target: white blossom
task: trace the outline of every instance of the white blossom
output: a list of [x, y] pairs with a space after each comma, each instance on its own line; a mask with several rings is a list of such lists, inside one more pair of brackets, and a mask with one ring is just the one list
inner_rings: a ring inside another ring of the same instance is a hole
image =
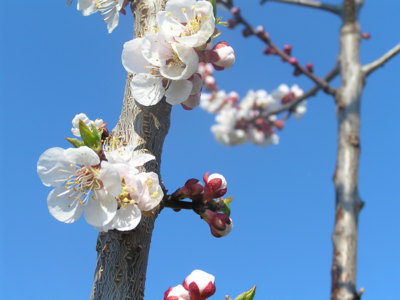
[[108, 32], [110, 33], [117, 27], [119, 20], [119, 13], [122, 8], [124, 0], [78, 0], [77, 7], [78, 10], [81, 11], [84, 16], [88, 16], [96, 12], [98, 12], [104, 16], [103, 20], [107, 23]]
[[100, 162], [99, 156], [90, 148], [83, 146], [84, 147], [66, 149], [58, 148], [52, 148], [44, 152], [40, 157], [37, 166], [37, 172], [44, 185], [55, 187], [48, 195], [47, 202], [50, 213], [58, 220], [62, 222], [69, 223], [75, 222], [84, 213], [86, 221], [97, 228], [105, 225], [113, 219], [117, 210], [117, 203], [114, 198], [121, 192], [121, 183], [119, 174], [112, 164], [106, 161]]
[[214, 32], [215, 26], [215, 18], [213, 12], [213, 6], [209, 1], [181, 0], [169, 0], [166, 5], [165, 11], [161, 11], [157, 13], [157, 21], [159, 29], [163, 32], [166, 37], [175, 39], [177, 42], [190, 47], [199, 47], [206, 44]]
[[174, 42], [170, 42], [160, 33], [146, 35], [144, 38], [137, 38], [125, 43], [122, 55], [122, 62], [126, 70], [130, 73], [134, 74], [131, 80], [131, 88], [132, 94], [136, 101], [143, 105], [149, 106], [157, 104], [165, 95], [167, 103], [174, 104], [185, 102], [192, 93], [193, 85], [189, 79], [197, 70], [199, 58], [193, 48]]

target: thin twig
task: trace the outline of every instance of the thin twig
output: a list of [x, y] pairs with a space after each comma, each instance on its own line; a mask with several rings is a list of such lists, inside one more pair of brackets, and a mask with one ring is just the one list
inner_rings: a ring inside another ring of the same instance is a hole
[[[317, 92], [321, 90], [321, 86], [315, 85], [314, 87], [310, 89], [301, 96], [296, 99], [296, 100], [285, 105], [284, 105], [278, 109], [266, 112], [265, 114], [262, 114], [262, 117], [266, 118], [273, 115], [276, 115], [285, 111], [291, 111], [298, 105], [302, 102], [310, 97], [314, 96]], [[324, 78], [325, 81], [329, 82], [333, 80], [338, 74], [339, 76], [339, 68], [337, 64]]]
[[[273, 43], [271, 39], [267, 33], [261, 34], [256, 31], [250, 24], [240, 13], [233, 14], [235, 19], [236, 23], [240, 23], [244, 25], [247, 30], [253, 35], [257, 37], [272, 49], [273, 49], [275, 54], [282, 58], [284, 61], [289, 62], [295, 58], [282, 51], [279, 47]], [[317, 76], [299, 63], [297, 62], [294, 66], [297, 70], [305, 75], [313, 81], [325, 92], [329, 94], [334, 95], [337, 89], [332, 88], [325, 80]], [[218, 0], [218, 2], [230, 10], [234, 7], [232, 1], [225, 2], [225, 1]]]
[[367, 76], [369, 75], [377, 69], [381, 67], [392, 58], [398, 54], [400, 53], [400, 43], [394, 47], [382, 56], [376, 60], [366, 65], [364, 65], [362, 69], [366, 77]]
[[276, 2], [284, 3], [303, 6], [321, 10], [327, 11], [337, 15], [341, 15], [342, 11], [341, 5], [337, 5], [325, 3], [319, 1], [305, 0], [262, 0], [259, 4], [263, 4], [269, 1]]

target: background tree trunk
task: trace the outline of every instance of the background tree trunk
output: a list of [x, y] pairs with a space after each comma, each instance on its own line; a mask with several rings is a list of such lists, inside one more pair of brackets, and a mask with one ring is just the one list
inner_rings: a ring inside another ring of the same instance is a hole
[[337, 164], [334, 176], [334, 181], [336, 192], [336, 206], [333, 239], [332, 285], [331, 300], [352, 300], [359, 299], [356, 288], [357, 243], [358, 235], [358, 217], [362, 204], [358, 190], [358, 170], [360, 154], [360, 112], [361, 96], [364, 85], [364, 76], [360, 62], [360, 29], [357, 19], [358, 3], [354, 0], [344, 0], [343, 24], [340, 33], [340, 52], [339, 61], [342, 84], [336, 95], [336, 100], [338, 119], [338, 143]]
[[[144, 292], [147, 264], [151, 240], [156, 215], [149, 217], [143, 217], [138, 227], [130, 232], [121, 232], [114, 230], [99, 234], [96, 248], [98, 255], [91, 297], [92, 300], [116, 300], [124, 299], [139, 300], [144, 298]], [[137, 153], [146, 152], [154, 155], [156, 160], [146, 164], [145, 170], [160, 173], [160, 168], [162, 149], [165, 137], [169, 131], [171, 106], [163, 101], [154, 106], [146, 107], [138, 105], [131, 96], [129, 87], [130, 77], [127, 77], [122, 111], [117, 125], [111, 135], [121, 138], [129, 144], [134, 146]], [[156, 24], [155, 19], [156, 13], [164, 8], [166, 0], [141, 0], [133, 2], [131, 6], [135, 19], [135, 37], [141, 36]]]

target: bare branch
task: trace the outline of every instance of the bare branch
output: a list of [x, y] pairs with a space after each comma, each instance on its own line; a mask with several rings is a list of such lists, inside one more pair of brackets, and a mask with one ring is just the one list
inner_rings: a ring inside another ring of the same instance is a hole
[[364, 72], [365, 76], [369, 75], [377, 69], [384, 66], [386, 62], [387, 62], [395, 56], [400, 53], [400, 43], [394, 47], [382, 56], [376, 60], [362, 67], [362, 71]]
[[307, 0], [262, 0], [260, 4], [263, 4], [269, 1], [276, 2], [284, 3], [302, 6], [308, 7], [321, 10], [327, 11], [337, 15], [341, 15], [342, 11], [341, 5], [337, 5], [325, 3], [319, 1]]

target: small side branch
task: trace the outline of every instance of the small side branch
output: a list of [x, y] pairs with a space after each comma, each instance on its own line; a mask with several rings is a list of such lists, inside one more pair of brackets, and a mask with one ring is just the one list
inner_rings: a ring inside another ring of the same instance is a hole
[[342, 10], [341, 6], [332, 4], [324, 3], [319, 1], [305, 0], [262, 0], [260, 4], [263, 4], [269, 1], [276, 2], [284, 3], [302, 6], [308, 7], [325, 11], [330, 12], [337, 15], [341, 15], [342, 11]]
[[290, 62], [300, 74], [304, 74], [306, 76], [319, 86], [324, 92], [331, 95], [335, 95], [336, 89], [332, 88], [326, 80], [317, 76], [312, 72], [306, 68], [301, 65], [296, 59], [282, 50], [275, 44], [273, 42], [269, 35], [265, 32], [260, 33], [240, 14], [240, 10], [235, 13], [231, 10], [235, 8], [232, 1], [217, 0], [216, 2], [221, 4], [225, 7], [230, 10], [237, 24], [242, 24], [245, 28], [250, 34], [256, 37], [273, 50], [273, 53], [281, 58], [286, 62]]
[[367, 76], [369, 75], [377, 69], [383, 66], [387, 62], [395, 56], [400, 53], [400, 43], [394, 47], [382, 56], [373, 62], [370, 63], [364, 66], [363, 67], [362, 69], [366, 77]]
[[[298, 105], [302, 102], [311, 97], [316, 95], [317, 92], [321, 90], [321, 88], [319, 85], [315, 85], [315, 86], [306, 92], [300, 97], [298, 98], [294, 101], [281, 107], [278, 109], [271, 111], [267, 112], [263, 117], [267, 118], [267, 117], [281, 113], [286, 111], [290, 112]], [[335, 66], [324, 78], [325, 81], [328, 82], [332, 81], [335, 77], [339, 75], [339, 67]]]

